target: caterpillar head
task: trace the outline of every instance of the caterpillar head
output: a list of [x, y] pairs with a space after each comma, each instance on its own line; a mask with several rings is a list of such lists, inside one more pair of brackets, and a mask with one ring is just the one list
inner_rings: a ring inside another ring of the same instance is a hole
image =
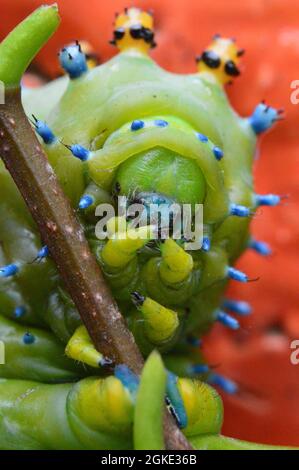
[[212, 42], [196, 60], [198, 65], [198, 70], [201, 72], [207, 72], [211, 73], [223, 84], [231, 82], [233, 78], [241, 74], [238, 66], [240, 57], [244, 54], [244, 50], [237, 47], [234, 39], [227, 38], [223, 38], [219, 35], [215, 35]]
[[149, 49], [155, 47], [153, 25], [153, 19], [152, 14], [136, 8], [126, 8], [124, 12], [116, 16], [114, 34], [111, 43], [119, 48], [120, 51], [124, 51], [130, 49], [137, 49], [143, 53], [147, 53]]

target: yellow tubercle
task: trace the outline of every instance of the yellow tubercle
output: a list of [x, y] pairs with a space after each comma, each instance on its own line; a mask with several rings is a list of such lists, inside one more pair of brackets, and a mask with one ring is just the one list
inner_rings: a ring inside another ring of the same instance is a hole
[[110, 237], [114, 236], [116, 233], [121, 232], [126, 232], [127, 226], [126, 218], [125, 217], [121, 217], [117, 216], [119, 217], [113, 217], [110, 219], [109, 220], [106, 225], [107, 229], [107, 232], [109, 236]]
[[136, 252], [148, 243], [154, 236], [154, 227], [149, 226], [145, 226], [137, 229], [130, 229], [125, 232], [117, 232], [112, 239], [109, 239], [102, 251], [102, 260], [107, 266], [115, 268], [120, 268], [124, 267], [136, 256]]
[[207, 72], [213, 75], [221, 84], [225, 84], [231, 82], [233, 78], [239, 75], [240, 73], [238, 66], [240, 59], [244, 52], [244, 50], [237, 47], [234, 39], [228, 38], [223, 38], [218, 35], [216, 35], [211, 43], [197, 59], [198, 69], [199, 72]]
[[200, 434], [218, 434], [221, 430], [223, 419], [223, 406], [221, 398], [215, 389], [206, 383], [194, 379], [178, 378], [178, 388], [183, 401], [188, 418], [188, 424], [184, 431], [187, 437]]
[[115, 22], [114, 37], [111, 43], [117, 46], [120, 51], [125, 51], [131, 49], [135, 49], [142, 53], [147, 54], [150, 48], [155, 47], [154, 36], [154, 31], [153, 18], [151, 14], [145, 11], [143, 11], [137, 8], [128, 8], [122, 13], [117, 16]]
[[190, 417], [195, 415], [196, 408], [197, 404], [197, 400], [193, 399], [195, 398], [196, 387], [195, 384], [195, 380], [191, 379], [178, 379], [178, 386], [184, 405], [187, 415], [190, 421]]
[[109, 417], [112, 422], [125, 424], [129, 421], [132, 416], [133, 412], [133, 401], [128, 391], [123, 385], [120, 380], [111, 376], [105, 381], [105, 385], [102, 390], [103, 400], [106, 404], [106, 409], [109, 410]]
[[132, 424], [133, 414], [133, 403], [129, 393], [118, 379], [110, 375], [108, 378], [102, 379], [88, 378], [78, 383], [75, 400], [75, 404], [78, 415], [84, 417], [84, 421], [92, 428], [96, 430], [119, 433], [120, 431], [129, 430]]
[[65, 350], [66, 355], [70, 358], [84, 363], [92, 367], [100, 367], [103, 359], [103, 355], [96, 350], [93, 344], [85, 326], [81, 325], [83, 326], [78, 327], [68, 343]]
[[179, 320], [177, 312], [163, 306], [147, 296], [144, 300], [140, 295], [139, 300], [136, 304], [138, 309], [142, 314], [146, 322], [146, 326], [145, 330], [149, 340], [157, 345], [170, 340], [176, 332], [179, 325]]
[[194, 265], [192, 256], [189, 254], [172, 239], [168, 239], [161, 245], [162, 260], [160, 266], [160, 275], [163, 281], [168, 284], [177, 283], [184, 281], [189, 275], [192, 271]]

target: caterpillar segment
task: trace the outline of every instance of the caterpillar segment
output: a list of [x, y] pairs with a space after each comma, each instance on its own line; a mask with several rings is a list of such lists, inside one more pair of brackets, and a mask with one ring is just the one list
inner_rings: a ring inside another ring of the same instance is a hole
[[[34, 381], [13, 379], [0, 379], [1, 400], [0, 407], [3, 411], [5, 405], [6, 419], [0, 422], [1, 436], [2, 434], [1, 448], [26, 449], [80, 449], [132, 449], [134, 407], [138, 396], [141, 392], [139, 379], [125, 366], [116, 366], [115, 375], [105, 378], [89, 377], [80, 380], [76, 383], [52, 384], [39, 383]], [[222, 402], [216, 391], [209, 386], [196, 380], [180, 379], [170, 373], [166, 390], [170, 405], [175, 408], [180, 419], [180, 424], [187, 436], [197, 436], [201, 434], [218, 433], [222, 422]], [[209, 405], [204, 407], [198, 405], [200, 401]], [[19, 435], [14, 432], [16, 425], [19, 430]], [[40, 429], [33, 423], [40, 423]], [[143, 407], [147, 408], [147, 402], [143, 403]], [[17, 407], [12, 404], [18, 403]]]
[[[149, 52], [155, 45], [152, 14], [130, 7], [116, 17], [112, 42], [120, 52], [106, 63], [91, 68], [82, 43], [76, 42], [62, 49], [58, 58], [67, 75], [39, 89], [24, 90], [23, 103], [29, 119], [63, 188], [84, 228], [87, 239], [117, 302], [145, 358], [156, 348], [161, 352], [166, 371], [157, 355], [148, 370], [158, 370], [159, 387], [153, 388], [148, 371], [141, 378], [134, 376], [125, 365], [117, 365], [113, 375], [108, 375], [114, 364], [95, 349], [72, 301], [66, 292], [48, 252], [18, 191], [4, 165], [0, 164], [0, 338], [7, 346], [7, 364], [0, 368], [0, 449], [129, 449], [143, 445], [137, 438], [148, 425], [147, 420], [153, 415], [159, 423], [160, 402], [152, 403], [156, 413], [150, 414], [147, 390], [164, 400], [195, 447], [202, 448], [204, 439], [219, 437], [222, 421], [222, 402], [212, 384], [230, 393], [237, 393], [237, 387], [217, 373], [205, 360], [199, 348], [200, 339], [217, 321], [234, 330], [239, 327], [239, 320], [232, 315], [248, 315], [251, 307], [243, 301], [223, 300], [229, 280], [247, 283], [258, 273], [243, 273], [233, 266], [247, 247], [265, 255], [268, 248], [250, 235], [250, 221], [258, 207], [279, 205], [282, 197], [274, 194], [258, 195], [254, 190], [252, 170], [258, 135], [270, 129], [282, 116], [282, 112], [260, 102], [250, 117], [240, 117], [231, 107], [223, 86], [240, 73], [239, 63], [243, 52], [232, 39], [217, 36], [199, 57], [193, 74], [179, 75], [166, 72], [151, 59]], [[133, 205], [141, 207], [139, 225], [135, 226], [132, 214], [122, 215], [118, 205], [120, 197], [127, 200], [126, 210]], [[187, 204], [192, 228], [186, 237], [181, 217], [175, 218], [174, 206], [182, 210]], [[107, 205], [114, 208], [114, 215], [102, 222]], [[162, 446], [151, 433], [145, 433], [152, 445]], [[202, 213], [199, 235], [194, 229], [197, 216]]]

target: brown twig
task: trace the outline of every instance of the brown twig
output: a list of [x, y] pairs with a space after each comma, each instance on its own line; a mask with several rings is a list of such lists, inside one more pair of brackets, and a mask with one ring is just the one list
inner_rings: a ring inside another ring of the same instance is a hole
[[[0, 107], [0, 154], [7, 168], [19, 189], [37, 225], [44, 243], [48, 246], [52, 258], [56, 264], [61, 277], [76, 306], [96, 348], [108, 358], [112, 359], [116, 363], [126, 363], [135, 373], [140, 374], [143, 366], [143, 358], [136, 344], [133, 336], [128, 329], [115, 301], [107, 285], [85, 238], [83, 229], [77, 220], [68, 200], [65, 196], [59, 184], [55, 174], [26, 117], [21, 104], [20, 89], [9, 89], [6, 93], [6, 104]], [[167, 412], [164, 423], [164, 432], [167, 449], [192, 450], [191, 446], [177, 427], [171, 416]]]

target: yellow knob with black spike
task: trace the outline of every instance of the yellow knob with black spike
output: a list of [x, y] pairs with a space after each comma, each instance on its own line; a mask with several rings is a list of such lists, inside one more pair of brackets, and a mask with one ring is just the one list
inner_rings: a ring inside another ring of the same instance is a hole
[[230, 83], [232, 79], [241, 74], [238, 66], [241, 56], [246, 52], [242, 49], [239, 49], [236, 44], [234, 39], [230, 38], [223, 38], [219, 35], [215, 35], [212, 42], [196, 60], [198, 65], [198, 72], [207, 72], [211, 74], [222, 84]]
[[153, 17], [151, 13], [135, 8], [126, 8], [122, 14], [117, 15], [115, 22], [114, 36], [111, 42], [112, 44], [116, 45], [121, 52], [129, 50], [136, 50], [146, 55], [151, 48], [155, 47], [153, 23]]

